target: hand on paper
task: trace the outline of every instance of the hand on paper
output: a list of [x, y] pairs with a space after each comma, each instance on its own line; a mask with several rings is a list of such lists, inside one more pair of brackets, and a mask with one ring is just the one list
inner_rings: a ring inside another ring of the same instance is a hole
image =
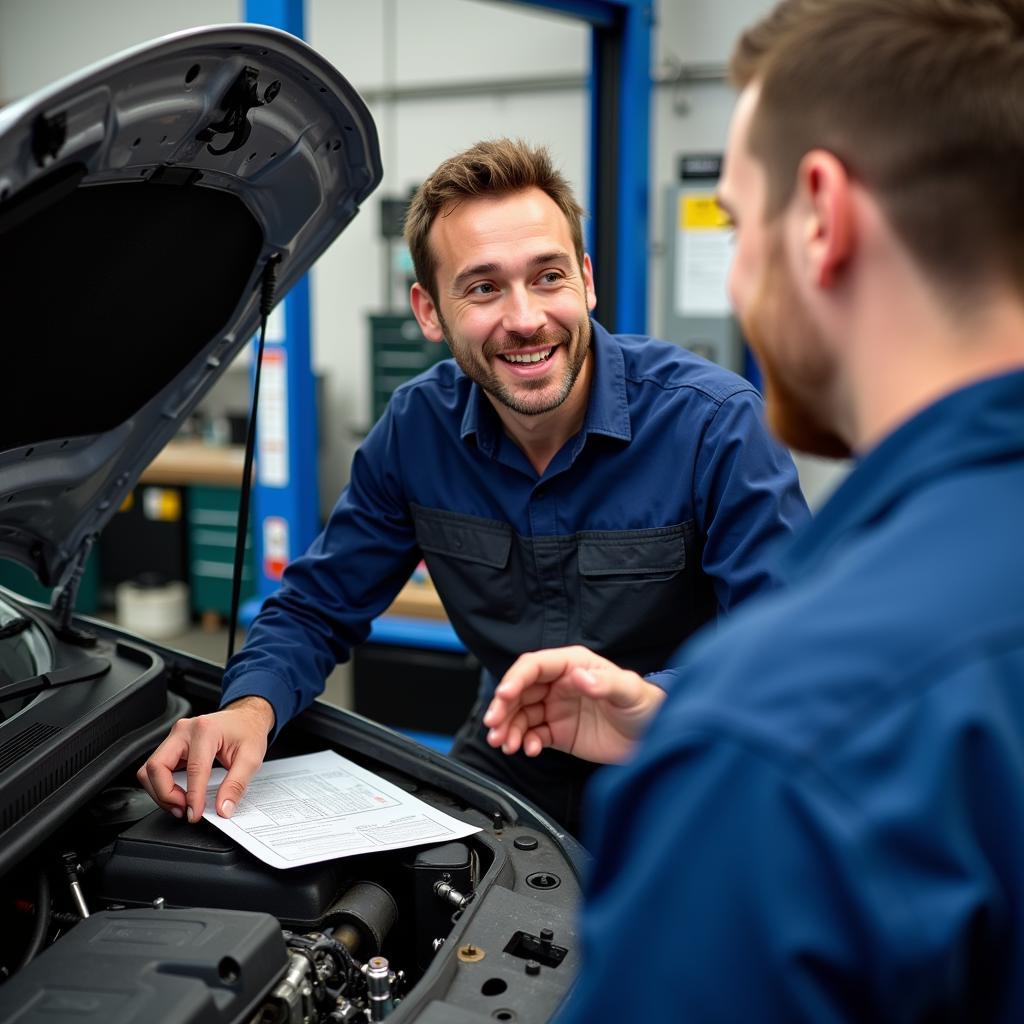
[[[275, 716], [270, 703], [260, 697], [242, 697], [216, 713], [177, 721], [168, 736], [138, 771], [137, 776], [140, 783], [161, 807], [178, 817], [186, 817], [192, 823], [202, 819], [211, 769], [216, 758], [228, 771], [217, 792], [215, 807], [220, 816], [231, 817], [250, 780], [262, 763], [267, 749], [267, 737], [274, 725]], [[184, 768], [187, 774], [187, 792], [174, 782], [172, 772]]]

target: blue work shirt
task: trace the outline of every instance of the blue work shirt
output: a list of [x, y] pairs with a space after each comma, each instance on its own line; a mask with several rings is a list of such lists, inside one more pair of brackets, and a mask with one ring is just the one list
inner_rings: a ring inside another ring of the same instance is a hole
[[279, 728], [316, 698], [329, 671], [367, 637], [372, 620], [387, 607], [422, 557], [457, 634], [494, 677], [500, 677], [520, 652], [581, 642], [641, 672], [661, 668], [675, 647], [696, 628], [751, 594], [774, 584], [765, 550], [807, 517], [792, 459], [767, 435], [760, 397], [747, 381], [674, 345], [639, 336], [614, 336], [593, 324], [593, 376], [584, 424], [539, 476], [519, 447], [507, 436], [487, 396], [449, 359], [395, 390], [389, 405], [354, 457], [350, 478], [323, 531], [306, 554], [288, 565], [280, 591], [268, 598], [224, 677], [223, 703], [255, 693], [272, 703]]
[[583, 916], [585, 970], [559, 1024], [626, 1020], [835, 1024], [839, 1022], [1024, 1021], [1024, 372], [980, 382], [941, 400], [903, 425], [866, 456], [787, 553], [784, 587], [740, 610], [713, 635], [702, 634], [685, 647], [682, 673], [630, 763], [598, 773], [587, 794], [595, 859]]

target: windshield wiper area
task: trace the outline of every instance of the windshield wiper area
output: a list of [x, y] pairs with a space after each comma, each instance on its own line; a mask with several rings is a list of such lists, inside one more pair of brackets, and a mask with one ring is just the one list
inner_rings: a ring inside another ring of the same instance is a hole
[[0, 626], [0, 641], [21, 634], [32, 625], [32, 620], [26, 617], [17, 617]]
[[69, 666], [17, 681], [0, 685], [0, 702], [19, 697], [33, 694], [47, 689], [94, 679], [104, 675], [110, 668], [110, 662], [108, 658], [92, 657], [84, 659]]

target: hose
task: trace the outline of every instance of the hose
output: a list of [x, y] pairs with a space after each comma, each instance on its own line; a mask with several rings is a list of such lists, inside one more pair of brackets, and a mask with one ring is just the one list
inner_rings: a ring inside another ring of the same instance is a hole
[[45, 870], [41, 868], [38, 873], [35, 903], [35, 919], [28, 945], [21, 959], [15, 968], [15, 972], [20, 971], [30, 963], [40, 951], [44, 943], [50, 922], [52, 901], [49, 880]]

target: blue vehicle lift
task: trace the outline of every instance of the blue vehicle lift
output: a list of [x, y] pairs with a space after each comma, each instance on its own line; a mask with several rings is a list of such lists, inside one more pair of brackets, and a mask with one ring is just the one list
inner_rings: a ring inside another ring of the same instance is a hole
[[[587, 247], [594, 261], [601, 321], [612, 331], [643, 332], [646, 322], [648, 235], [650, 69], [654, 0], [507, 0], [516, 3], [580, 18], [592, 27], [591, 100], [590, 219], [587, 223]], [[317, 423], [311, 355], [308, 278], [302, 278], [285, 297], [282, 336], [268, 334], [264, 373], [269, 361], [286, 408], [283, 454], [287, 471], [271, 483], [257, 477], [253, 490], [253, 509], [257, 596], [243, 608], [242, 622], [248, 625], [265, 598], [277, 588], [283, 562], [305, 550], [318, 532]], [[371, 640], [460, 651], [465, 649], [449, 624], [388, 616], [374, 624]], [[244, 16], [248, 21], [280, 28], [302, 38], [304, 31], [304, 0], [244, 0]]]
[[[278, 406], [283, 415], [274, 417], [274, 428], [282, 427], [280, 434], [269, 439], [263, 428], [264, 417], [257, 420], [256, 478], [252, 490], [252, 525], [254, 545], [256, 596], [241, 608], [240, 623], [249, 625], [267, 596], [277, 589], [285, 563], [305, 551], [319, 532], [318, 442], [315, 380], [311, 358], [309, 277], [305, 275], [294, 285], [275, 310], [268, 325], [264, 357], [261, 403], [265, 409], [269, 401]], [[300, 38], [304, 35], [304, 0], [244, 0], [245, 20], [282, 29]], [[271, 442], [275, 447], [273, 461], [259, 456]]]

